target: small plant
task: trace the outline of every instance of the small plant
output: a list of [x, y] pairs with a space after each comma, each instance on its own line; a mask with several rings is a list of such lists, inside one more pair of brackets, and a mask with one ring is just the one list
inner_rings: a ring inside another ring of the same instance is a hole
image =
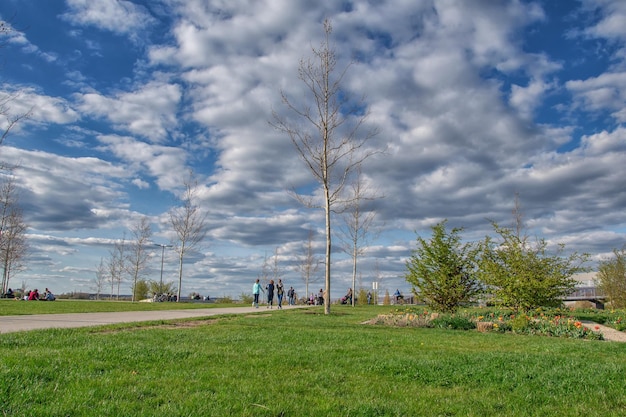
[[253, 297], [251, 294], [244, 293], [240, 293], [242, 294], [239, 296], [240, 301], [245, 305], [248, 305], [252, 303], [254, 298]]
[[385, 293], [383, 300], [383, 305], [387, 306], [391, 304], [391, 302], [389, 292], [390, 291], [386, 290]]
[[524, 332], [528, 329], [530, 320], [529, 317], [524, 314], [519, 314], [519, 315], [512, 317], [511, 324], [512, 331], [517, 333]]

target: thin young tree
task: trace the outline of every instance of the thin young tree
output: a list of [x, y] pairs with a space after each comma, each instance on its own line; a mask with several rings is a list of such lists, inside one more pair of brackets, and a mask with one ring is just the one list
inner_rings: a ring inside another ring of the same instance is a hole
[[93, 288], [96, 294], [96, 300], [99, 300], [107, 280], [107, 267], [102, 257], [99, 264], [96, 268], [95, 276], [93, 284], [94, 284]]
[[[122, 239], [115, 242], [109, 253], [109, 258], [107, 262], [107, 268], [109, 273], [109, 277], [111, 285], [111, 290], [110, 299], [113, 298], [114, 293], [116, 293], [116, 299], [119, 299], [121, 282], [123, 281], [125, 271], [127, 271], [126, 262], [126, 240], [125, 235]], [[117, 292], [114, 290], [117, 286]]]
[[317, 273], [319, 269], [320, 259], [315, 254], [313, 246], [314, 230], [309, 230], [308, 237], [303, 248], [304, 252], [300, 259], [300, 263], [296, 266], [300, 273], [305, 284], [305, 297], [309, 298], [309, 284], [316, 281], [318, 277]]
[[143, 277], [146, 269], [149, 257], [148, 247], [152, 233], [151, 225], [147, 217], [144, 216], [131, 227], [131, 237], [132, 239], [129, 245], [127, 253], [127, 265], [129, 274], [132, 278], [133, 282], [132, 286], [133, 288], [132, 301], [135, 302], [135, 289], [139, 280]]
[[352, 258], [352, 288], [353, 296], [351, 302], [352, 306], [355, 306], [357, 273], [357, 266], [358, 258], [365, 252], [370, 240], [373, 236], [370, 232], [376, 213], [373, 211], [364, 211], [363, 204], [365, 201], [372, 200], [378, 197], [369, 191], [362, 178], [362, 173], [360, 165], [357, 169], [355, 180], [351, 185], [351, 196], [348, 200], [347, 207], [345, 211], [342, 215], [343, 224], [338, 228], [338, 237], [342, 244], [342, 249]]
[[288, 136], [291, 140], [298, 154], [322, 189], [323, 201], [316, 204], [313, 199], [294, 193], [300, 202], [311, 208], [323, 208], [325, 215], [326, 248], [325, 263], [325, 297], [324, 308], [325, 314], [330, 314], [332, 234], [331, 213], [343, 210], [342, 192], [353, 170], [367, 158], [375, 153], [366, 149], [365, 145], [370, 138], [377, 133], [375, 128], [361, 134], [369, 112], [363, 110], [365, 106], [362, 100], [357, 103], [351, 101], [350, 94], [342, 88], [343, 79], [350, 65], [341, 71], [336, 70], [337, 60], [335, 49], [331, 44], [332, 24], [327, 18], [323, 24], [325, 37], [319, 48], [312, 47], [313, 58], [301, 59], [297, 76], [305, 84], [308, 103], [299, 104], [289, 99], [285, 93], [281, 92], [282, 101], [293, 118], [288, 118], [274, 111], [271, 125]]
[[182, 206], [174, 208], [169, 211], [170, 224], [176, 235], [177, 239], [173, 243], [179, 257], [179, 271], [177, 295], [177, 302], [181, 299], [184, 257], [187, 252], [197, 249], [204, 240], [208, 232], [207, 225], [207, 219], [208, 213], [203, 213], [197, 203], [197, 194], [198, 184], [191, 170], [188, 175], [184, 180], [184, 190], [181, 199]]
[[10, 279], [15, 272], [24, 270], [25, 266], [25, 259], [28, 249], [25, 234], [27, 227], [23, 220], [22, 212], [19, 207], [13, 207], [10, 212], [6, 228], [2, 232], [3, 238], [1, 239], [0, 252], [0, 262], [2, 263], [3, 273], [4, 292], [8, 289]]
[[[16, 126], [21, 121], [30, 117], [32, 113], [32, 109], [24, 113], [14, 113], [11, 109], [11, 103], [18, 97], [19, 93], [8, 93], [0, 94], [0, 146], [2, 145], [9, 134]], [[6, 21], [0, 20], [0, 49], [6, 44], [6, 39], [14, 30], [10, 23]], [[0, 161], [0, 166], [6, 166], [5, 161]]]
[[279, 264], [278, 246], [277, 248], [276, 246], [272, 260], [271, 271], [273, 278], [277, 284], [278, 280], [282, 278], [283, 272]]
[[271, 274], [270, 261], [268, 256], [267, 253], [265, 253], [263, 261], [261, 268], [261, 271], [258, 277], [262, 285], [262, 288], [265, 288], [269, 282], [269, 281]]
[[24, 261], [28, 248], [25, 234], [27, 227], [23, 219], [23, 215], [18, 203], [17, 188], [16, 188], [13, 175], [8, 175], [2, 178], [2, 182], [0, 186], [0, 262], [3, 272], [2, 285], [1, 289], [3, 295], [8, 289], [12, 272], [21, 270], [24, 266]]

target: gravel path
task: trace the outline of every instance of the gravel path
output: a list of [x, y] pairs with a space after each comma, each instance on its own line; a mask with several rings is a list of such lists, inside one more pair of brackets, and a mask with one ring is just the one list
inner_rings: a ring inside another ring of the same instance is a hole
[[600, 332], [603, 336], [606, 341], [622, 342], [626, 342], [626, 333], [614, 329], [594, 322], [588, 321], [583, 321], [582, 324], [587, 328], [591, 329], [591, 330]]

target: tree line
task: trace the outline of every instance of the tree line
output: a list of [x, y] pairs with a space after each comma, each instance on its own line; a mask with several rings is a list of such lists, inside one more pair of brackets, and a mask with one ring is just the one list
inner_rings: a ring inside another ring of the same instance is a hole
[[[104, 292], [105, 286], [110, 285], [110, 298], [114, 295], [119, 299], [121, 282], [130, 281], [132, 293], [132, 301], [143, 299], [149, 295], [156, 296], [168, 294], [174, 297], [169, 298], [180, 302], [183, 282], [183, 270], [185, 255], [191, 251], [199, 249], [207, 234], [207, 212], [202, 210], [197, 199], [198, 183], [193, 172], [189, 171], [183, 182], [184, 187], [178, 205], [169, 210], [168, 215], [169, 225], [173, 237], [168, 245], [153, 243], [152, 238], [153, 231], [148, 217], [143, 216], [130, 227], [130, 237], [117, 240], [109, 251], [107, 259], [102, 258], [97, 268], [94, 283], [97, 299]], [[163, 282], [162, 277], [163, 264], [161, 264], [161, 277], [159, 281], [146, 279], [150, 254], [158, 245], [162, 250], [162, 257], [165, 247], [171, 247], [178, 255], [178, 283], [171, 282]]]

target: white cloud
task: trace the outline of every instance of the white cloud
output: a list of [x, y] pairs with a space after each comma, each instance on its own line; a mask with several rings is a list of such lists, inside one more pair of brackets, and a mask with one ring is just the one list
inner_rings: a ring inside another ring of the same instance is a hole
[[567, 81], [566, 86], [574, 95], [577, 104], [587, 111], [596, 112], [606, 110], [611, 111], [613, 116], [618, 122], [622, 123], [626, 122], [626, 114], [624, 114], [624, 104], [626, 101], [626, 72], [614, 73], [609, 72], [584, 80]]
[[90, 25], [119, 34], [128, 35], [133, 39], [137, 39], [142, 30], [156, 21], [153, 18], [144, 7], [129, 1], [121, 0], [100, 0], [96, 1], [86, 0], [67, 0], [67, 4], [69, 11], [62, 16], [74, 25]]
[[156, 81], [152, 81], [140, 87], [134, 91], [126, 92], [120, 91], [111, 96], [103, 95], [97, 92], [77, 93], [75, 97], [78, 109], [88, 115], [109, 120], [119, 129], [138, 135], [157, 143], [165, 141], [170, 133], [176, 130], [178, 122], [177, 113], [182, 94], [180, 86]]

